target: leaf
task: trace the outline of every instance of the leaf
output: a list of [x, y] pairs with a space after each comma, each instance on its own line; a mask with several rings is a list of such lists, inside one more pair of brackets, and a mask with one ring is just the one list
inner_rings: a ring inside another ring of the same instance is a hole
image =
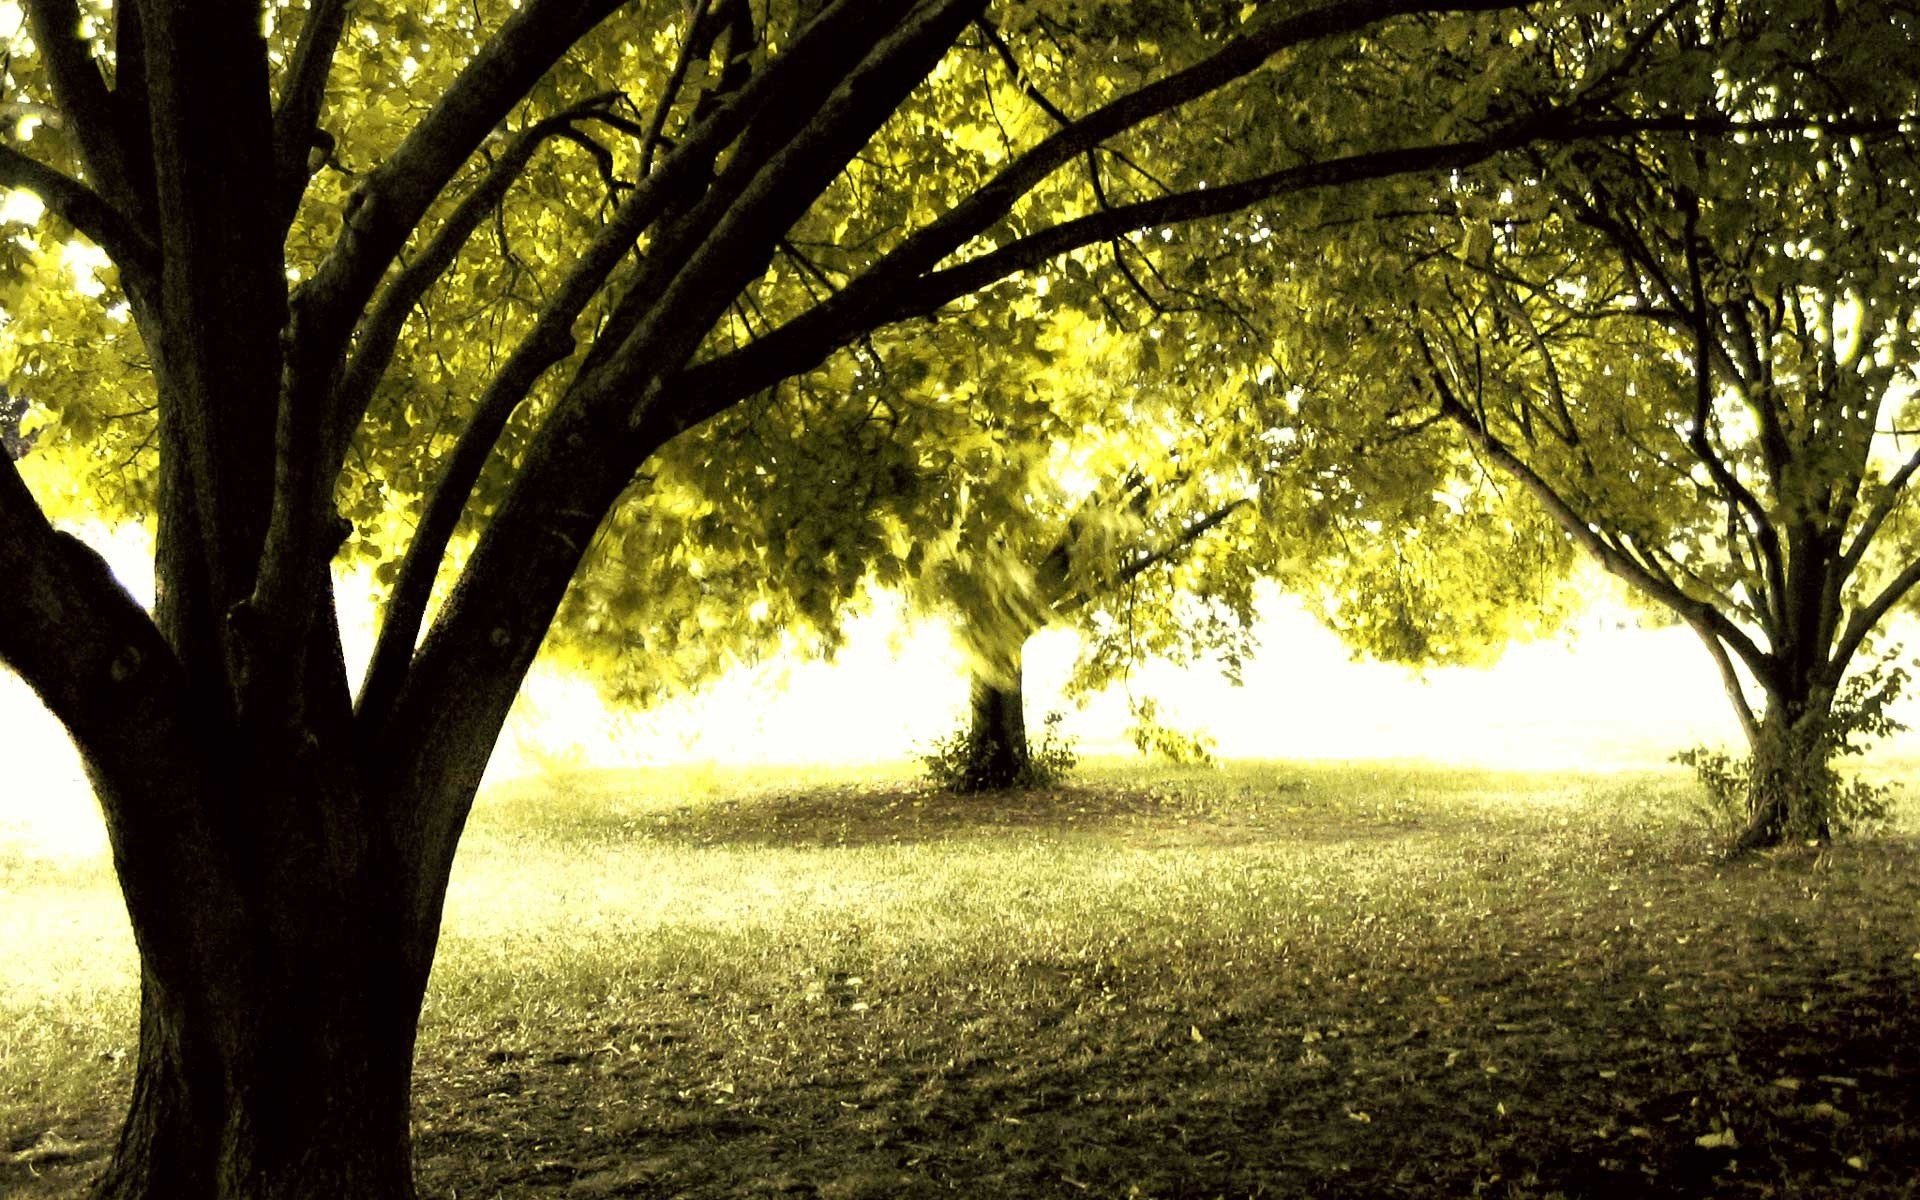
[[1695, 1144], [1700, 1147], [1708, 1149], [1723, 1149], [1730, 1150], [1737, 1149], [1739, 1144], [1733, 1130], [1729, 1128], [1702, 1135], [1695, 1139]]

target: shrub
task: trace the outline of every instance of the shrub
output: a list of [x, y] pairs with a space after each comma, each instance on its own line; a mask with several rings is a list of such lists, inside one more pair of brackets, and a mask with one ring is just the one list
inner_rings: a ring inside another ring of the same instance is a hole
[[1169, 726], [1161, 720], [1156, 702], [1151, 699], [1130, 701], [1130, 711], [1135, 721], [1128, 733], [1134, 745], [1143, 755], [1180, 765], [1214, 765], [1215, 740], [1201, 733], [1184, 731]]
[[995, 786], [1022, 788], [1045, 788], [1060, 785], [1078, 764], [1078, 755], [1072, 742], [1061, 731], [1064, 714], [1055, 710], [1044, 718], [1041, 738], [1029, 742], [1028, 753], [1013, 779], [1002, 785], [986, 780], [989, 765], [985, 760], [991, 748], [973, 741], [966, 726], [934, 742], [929, 750], [920, 756], [927, 778], [937, 786], [959, 792], [991, 790]]

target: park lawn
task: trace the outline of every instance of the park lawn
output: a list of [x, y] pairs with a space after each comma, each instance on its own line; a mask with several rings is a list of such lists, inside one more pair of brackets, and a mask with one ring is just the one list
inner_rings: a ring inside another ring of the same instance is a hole
[[[495, 790], [478, 807], [457, 869], [416, 1067], [417, 1159], [424, 1196], [1216, 1197], [1909, 1196], [1920, 1194], [1920, 845], [1909, 806], [1894, 831], [1820, 851], [1801, 847], [1730, 865], [1707, 856], [1683, 776], [1515, 775], [1418, 767], [1233, 765], [1217, 770], [1097, 769], [1059, 790], [969, 801], [873, 774], [697, 778], [685, 773], [583, 775]], [[106, 1155], [129, 1077], [134, 990], [131, 948], [104, 863], [52, 863], [0, 850], [0, 1196], [75, 1196]]]

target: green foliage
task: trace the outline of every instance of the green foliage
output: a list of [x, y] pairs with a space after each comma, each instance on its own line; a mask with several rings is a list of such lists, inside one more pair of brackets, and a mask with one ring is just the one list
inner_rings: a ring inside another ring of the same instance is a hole
[[[964, 792], [982, 790], [978, 781], [989, 773], [986, 759], [994, 749], [972, 736], [970, 727], [965, 726], [936, 741], [919, 758], [926, 778], [935, 785], [949, 791]], [[1049, 789], [1063, 784], [1080, 760], [1075, 744], [1061, 730], [1064, 714], [1056, 710], [1045, 715], [1041, 736], [1030, 740], [1025, 753], [1019, 759], [1014, 778], [1007, 786], [1019, 789]]]
[[1909, 672], [1889, 656], [1848, 677], [1824, 712], [1816, 708], [1784, 728], [1778, 718], [1762, 721], [1758, 743], [1744, 757], [1705, 747], [1693, 747], [1674, 755], [1674, 761], [1693, 769], [1703, 792], [1694, 800], [1693, 813], [1714, 840], [1731, 846], [1766, 805], [1784, 805], [1784, 837], [1793, 840], [1819, 840], [1883, 826], [1891, 812], [1897, 789], [1844, 775], [1834, 760], [1862, 754], [1870, 743], [1906, 728], [1888, 712], [1909, 680]]
[[[1911, 385], [1920, 350], [1914, 266], [1920, 245], [1920, 163], [1911, 134], [1920, 104], [1913, 72], [1890, 67], [1920, 49], [1909, 5], [1785, 3], [1676, 8], [1673, 19], [1636, 41], [1616, 37], [1614, 23], [1543, 23], [1535, 40], [1555, 57], [1554, 68], [1512, 79], [1523, 93], [1559, 73], [1581, 79], [1607, 115], [1659, 113], [1707, 127], [1745, 126], [1739, 136], [1703, 138], [1664, 132], [1550, 148], [1457, 173], [1443, 189], [1378, 188], [1374, 220], [1352, 222], [1321, 255], [1313, 310], [1325, 327], [1303, 338], [1310, 403], [1350, 412], [1399, 439], [1446, 427], [1457, 432], [1459, 480], [1497, 480], [1513, 499], [1469, 500], [1457, 517], [1517, 535], [1445, 546], [1448, 518], [1427, 525], [1383, 515], [1460, 494], [1430, 470], [1398, 493], [1358, 461], [1360, 503], [1332, 505], [1335, 532], [1377, 519], [1382, 535], [1355, 538], [1329, 608], [1378, 653], [1396, 657], [1454, 656], [1516, 633], [1511, 581], [1565, 560], [1575, 544], [1654, 605], [1692, 623], [1717, 657], [1773, 695], [1805, 696], [1816, 679], [1843, 677], [1866, 631], [1914, 598], [1917, 507], [1909, 494], [1920, 459], [1888, 431], [1908, 428], [1920, 399]], [[1839, 733], [1809, 729], [1780, 744], [1788, 763], [1824, 762]], [[1453, 620], [1450, 601], [1485, 598], [1490, 621]], [[1832, 792], [1820, 778], [1781, 778], [1786, 791]], [[1537, 532], [1547, 517], [1561, 530], [1558, 547]], [[1815, 826], [1832, 804], [1808, 802]], [[1537, 511], [1530, 534], [1518, 509]], [[1618, 88], [1625, 71], [1642, 86]]]
[[1182, 730], [1167, 724], [1160, 714], [1158, 703], [1149, 696], [1129, 701], [1129, 710], [1133, 720], [1128, 732], [1129, 739], [1142, 755], [1176, 765], [1195, 766], [1210, 766], [1215, 764], [1215, 740], [1203, 732]]

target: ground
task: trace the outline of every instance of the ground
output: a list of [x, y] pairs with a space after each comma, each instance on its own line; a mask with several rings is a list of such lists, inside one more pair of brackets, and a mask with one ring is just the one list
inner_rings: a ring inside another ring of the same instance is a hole
[[[681, 774], [579, 776], [500, 790], [483, 800], [462, 853], [420, 1047], [416, 1093], [418, 1174], [426, 1197], [1189, 1197], [1920, 1196], [1920, 853], [1914, 822], [1844, 845], [1721, 863], [1707, 854], [1683, 776], [1492, 775], [1421, 768], [1263, 766], [1180, 772], [1096, 771], [1060, 790], [964, 800], [884, 777], [707, 779]], [[107, 1152], [129, 1077], [132, 956], [104, 863], [50, 861], [0, 846], [0, 1196], [76, 1196]]]

